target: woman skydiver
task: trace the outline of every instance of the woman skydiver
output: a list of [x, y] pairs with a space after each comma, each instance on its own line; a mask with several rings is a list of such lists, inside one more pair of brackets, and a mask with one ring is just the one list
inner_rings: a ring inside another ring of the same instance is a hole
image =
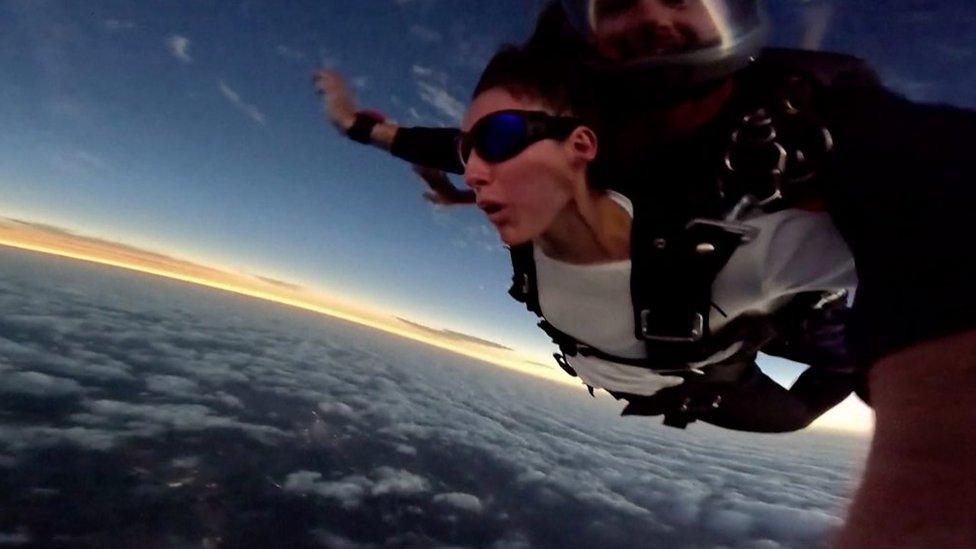
[[464, 180], [504, 243], [531, 261], [532, 285], [544, 327], [564, 352], [556, 357], [562, 367], [590, 387], [603, 389], [628, 403], [623, 414], [664, 415], [666, 424], [679, 427], [697, 419], [732, 429], [771, 432], [799, 430], [850, 394], [854, 385], [843, 356], [833, 355], [805, 373], [789, 391], [769, 379], [755, 364], [756, 351], [781, 339], [797, 317], [785, 314], [795, 302], [853, 291], [856, 281], [850, 253], [825, 214], [791, 209], [771, 214], [746, 214], [742, 223], [728, 223], [743, 242], [732, 245], [710, 289], [714, 309], [701, 328], [710, 334], [699, 344], [683, 347], [645, 341], [636, 337], [631, 285], [653, 284], [631, 268], [635, 212], [629, 198], [609, 190], [599, 178], [597, 130], [600, 122], [586, 84], [575, 71], [516, 48], [500, 51], [489, 64], [477, 86], [458, 141], [458, 162], [464, 166]]

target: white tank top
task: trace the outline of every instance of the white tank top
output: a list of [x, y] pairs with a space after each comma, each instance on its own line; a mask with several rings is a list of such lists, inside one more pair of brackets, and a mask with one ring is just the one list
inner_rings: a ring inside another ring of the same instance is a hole
[[[852, 255], [827, 213], [788, 209], [771, 214], [759, 213], [742, 221], [758, 229], [757, 238], [738, 247], [712, 285], [712, 301], [727, 314], [727, 318], [713, 308], [709, 320], [711, 331], [717, 330], [744, 312], [772, 312], [796, 293], [847, 289], [852, 297], [857, 283]], [[547, 321], [560, 330], [607, 353], [627, 358], [646, 357], [644, 342], [636, 339], [630, 288], [631, 264], [629, 260], [587, 265], [571, 264], [549, 258], [535, 245], [534, 252], [540, 308]], [[663, 388], [680, 384], [682, 378], [659, 375], [648, 369], [615, 363], [592, 357], [566, 357], [584, 383], [593, 387], [631, 394], [650, 395]], [[702, 366], [720, 361], [739, 349], [737, 344], [692, 366]], [[633, 217], [633, 206], [627, 197], [611, 191], [608, 195]]]

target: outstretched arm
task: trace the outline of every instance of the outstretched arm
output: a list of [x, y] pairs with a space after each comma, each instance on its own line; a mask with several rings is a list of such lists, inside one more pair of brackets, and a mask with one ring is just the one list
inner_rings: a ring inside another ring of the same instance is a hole
[[[324, 69], [316, 71], [313, 75], [313, 84], [317, 94], [321, 97], [324, 111], [330, 122], [344, 135], [349, 131], [356, 119], [357, 109], [356, 100], [344, 79], [338, 72]], [[398, 125], [385, 121], [376, 124], [370, 133], [370, 144], [387, 151], [391, 149], [399, 129]]]
[[[374, 125], [369, 133], [369, 143], [413, 164], [424, 166], [451, 173], [461, 174], [464, 170], [456, 151], [456, 139], [459, 132], [453, 128], [428, 128], [422, 127], [404, 128], [385, 120]], [[338, 72], [329, 70], [319, 70], [314, 73], [313, 82], [316, 92], [321, 96], [324, 110], [329, 121], [345, 136], [356, 120], [357, 106], [355, 98], [344, 79]]]

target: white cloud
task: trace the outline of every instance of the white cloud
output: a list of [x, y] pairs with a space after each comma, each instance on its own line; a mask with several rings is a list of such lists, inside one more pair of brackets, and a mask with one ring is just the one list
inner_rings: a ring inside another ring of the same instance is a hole
[[434, 72], [432, 68], [422, 66], [414, 64], [411, 68], [412, 73], [416, 76], [421, 77], [428, 77], [432, 76]]
[[322, 68], [332, 69], [338, 66], [340, 58], [337, 54], [326, 48], [319, 48], [319, 61]]
[[55, 397], [81, 393], [85, 391], [82, 386], [74, 380], [50, 376], [36, 371], [25, 371], [23, 372], [6, 372], [0, 375], [0, 394], [17, 394], [38, 397]]
[[211, 409], [199, 404], [136, 404], [114, 400], [102, 399], [86, 403], [92, 414], [104, 416], [124, 421], [140, 420], [144, 436], [153, 436], [166, 429], [173, 429], [187, 431], [196, 431], [215, 428], [238, 429], [260, 442], [268, 443], [289, 435], [274, 427], [243, 422], [230, 417], [215, 415]]
[[191, 63], [193, 60], [189, 54], [190, 40], [186, 37], [178, 35], [174, 35], [167, 38], [166, 43], [167, 47], [171, 54], [183, 63]]
[[199, 386], [196, 382], [182, 377], [169, 375], [150, 375], [145, 378], [147, 387], [150, 391], [177, 396], [183, 396], [195, 394], [198, 390]]
[[117, 442], [122, 434], [118, 431], [113, 431], [76, 426], [67, 428], [42, 427], [34, 426], [12, 426], [0, 425], [0, 445], [5, 447], [12, 452], [18, 452], [55, 446], [67, 443], [94, 450], [106, 450], [112, 448]]
[[484, 507], [480, 499], [476, 496], [466, 493], [452, 492], [450, 493], [444, 493], [435, 495], [432, 500], [436, 503], [442, 503], [473, 513], [483, 513]]
[[201, 460], [199, 456], [189, 456], [181, 458], [174, 458], [170, 463], [174, 468], [189, 469], [197, 468], [200, 464]]
[[297, 471], [288, 475], [282, 485], [285, 490], [298, 493], [313, 494], [326, 498], [337, 500], [344, 508], [352, 509], [360, 506], [364, 498], [384, 496], [407, 497], [419, 495], [429, 490], [429, 482], [423, 478], [408, 471], [383, 466], [372, 470], [371, 478], [361, 475], [349, 475], [340, 479], [331, 481], [323, 481], [321, 473], [307, 470]]
[[449, 78], [447, 73], [443, 71], [434, 69], [434, 68], [418, 64], [411, 65], [411, 74], [419, 81], [424, 81], [434, 83], [442, 87], [446, 87], [448, 84]]
[[283, 488], [287, 491], [305, 494], [314, 494], [322, 497], [337, 500], [345, 509], [352, 509], [358, 507], [367, 492], [366, 486], [370, 483], [367, 478], [359, 476], [351, 476], [339, 481], [321, 481], [321, 473], [310, 471], [298, 471], [288, 475], [283, 484]]
[[395, 447], [396, 451], [402, 454], [413, 456], [417, 455], [417, 451], [415, 447], [409, 445], [403, 444], [397, 444]]
[[422, 477], [402, 469], [395, 469], [388, 467], [380, 467], [374, 473], [377, 478], [375, 484], [371, 487], [370, 492], [373, 495], [391, 495], [406, 496], [419, 494], [425, 492], [429, 489], [429, 482]]
[[349, 405], [342, 402], [324, 402], [319, 404], [318, 408], [323, 412], [329, 414], [335, 414], [347, 418], [356, 418], [356, 412]]
[[258, 124], [262, 125], [266, 125], [266, 118], [264, 114], [258, 110], [258, 108], [245, 102], [237, 92], [221, 80], [219, 83], [219, 88], [223, 96], [234, 106]]
[[[425, 65], [414, 64], [409, 68], [417, 86], [417, 93], [421, 100], [436, 111], [439, 119], [437, 123], [444, 125], [458, 125], [462, 117], [466, 107], [465, 103], [454, 96], [449, 89], [449, 78], [447, 73]], [[416, 121], [422, 121], [420, 114], [415, 107], [409, 106], [408, 115]], [[430, 120], [424, 122], [430, 125]]]
[[33, 538], [26, 532], [20, 532], [8, 533], [0, 532], [0, 545], [10, 545], [12, 546], [28, 544], [32, 542]]
[[419, 94], [422, 100], [446, 117], [451, 123], [459, 124], [465, 111], [465, 104], [456, 98], [443, 87], [428, 82], [418, 81]]
[[275, 51], [282, 57], [289, 60], [296, 61], [301, 61], [306, 59], [306, 55], [302, 52], [296, 49], [291, 48], [284, 45], [276, 45]]
[[214, 396], [215, 400], [224, 404], [224, 405], [236, 408], [243, 408], [244, 406], [242, 402], [239, 398], [224, 391], [218, 391]]
[[312, 533], [316, 540], [320, 542], [322, 546], [332, 549], [372, 549], [376, 546], [372, 544], [365, 544], [359, 543], [337, 534], [320, 529], [313, 529]]
[[359, 90], [362, 90], [366, 88], [368, 79], [366, 76], [357, 76], [352, 78], [351, 78], [350, 82], [353, 87]]

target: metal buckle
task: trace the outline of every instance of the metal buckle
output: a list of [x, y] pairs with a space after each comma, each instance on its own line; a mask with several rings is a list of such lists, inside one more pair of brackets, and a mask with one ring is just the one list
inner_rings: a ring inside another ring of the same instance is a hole
[[650, 311], [645, 309], [641, 311], [640, 315], [641, 327], [641, 333], [644, 339], [651, 341], [676, 343], [685, 342], [689, 343], [699, 341], [704, 335], [704, 316], [700, 313], [694, 313], [690, 329], [688, 335], [677, 336], [671, 335], [659, 335], [649, 333], [649, 321]]
[[697, 413], [705, 413], [710, 409], [714, 410], [720, 407], [722, 400], [722, 395], [715, 395], [710, 399], [697, 404], [691, 396], [686, 397], [682, 402], [678, 409], [682, 413], [688, 413], [694, 405], [695, 411]]
[[835, 303], [842, 302], [846, 305], [849, 297], [848, 289], [842, 289], [831, 292], [824, 292], [819, 300], [812, 307], [813, 310], [821, 310], [834, 305]]

